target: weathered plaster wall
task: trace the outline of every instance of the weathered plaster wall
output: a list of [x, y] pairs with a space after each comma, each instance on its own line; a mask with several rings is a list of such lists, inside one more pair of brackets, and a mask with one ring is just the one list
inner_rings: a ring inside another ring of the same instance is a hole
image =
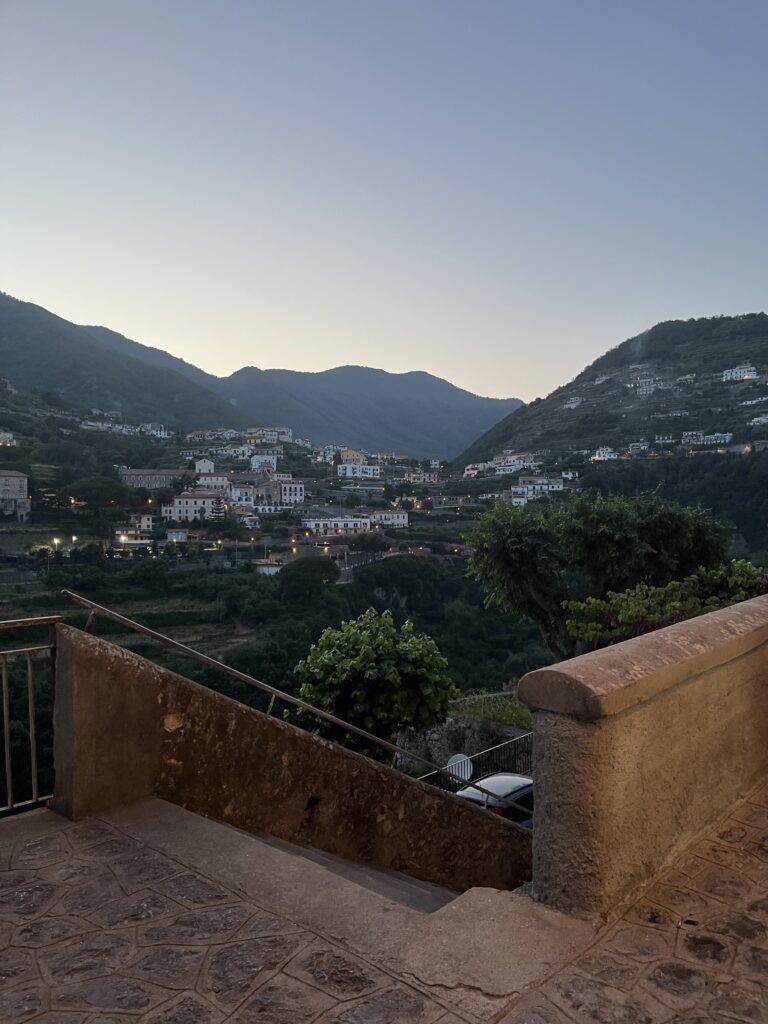
[[536, 802], [534, 844], [534, 889], [539, 899], [568, 912], [605, 915], [652, 876], [690, 840], [719, 817], [768, 766], [768, 596], [760, 598], [529, 674], [520, 683], [519, 696], [534, 709]]
[[448, 795], [441, 794], [386, 767], [228, 699], [129, 652], [64, 625], [58, 628], [58, 671], [55, 710], [56, 808], [75, 819], [153, 794], [220, 821], [317, 848], [378, 868], [393, 869], [460, 891], [478, 885], [510, 890], [530, 878], [531, 840], [528, 832]]

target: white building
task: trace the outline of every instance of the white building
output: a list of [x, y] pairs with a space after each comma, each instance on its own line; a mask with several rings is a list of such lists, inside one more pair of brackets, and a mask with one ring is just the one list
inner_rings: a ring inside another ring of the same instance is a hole
[[230, 497], [233, 504], [253, 507], [255, 498], [255, 486], [251, 483], [232, 482], [230, 485]]
[[491, 462], [480, 462], [466, 465], [462, 476], [466, 479], [473, 479], [489, 470], [491, 466]]
[[756, 368], [752, 365], [748, 364], [740, 364], [742, 365], [722, 371], [722, 378], [723, 382], [738, 382], [752, 380], [756, 380], [758, 376]]
[[273, 454], [257, 453], [250, 458], [250, 466], [252, 471], [258, 471], [267, 468], [275, 471], [277, 467], [277, 456]]
[[409, 524], [409, 516], [407, 512], [399, 511], [372, 511], [369, 516], [372, 523], [381, 525], [392, 529], [407, 528]]
[[162, 519], [175, 522], [186, 522], [209, 518], [213, 510], [220, 507], [224, 497], [220, 490], [196, 490], [183, 492], [175, 497], [172, 504], [162, 506]]
[[337, 477], [344, 478], [379, 479], [382, 471], [380, 466], [373, 466], [362, 463], [342, 463], [337, 466]]
[[618, 453], [610, 447], [602, 446], [597, 449], [591, 457], [590, 461], [594, 462], [611, 461], [619, 458]]
[[276, 426], [265, 427], [249, 428], [247, 432], [248, 436], [268, 443], [285, 442], [293, 442], [293, 433], [292, 428]]
[[436, 484], [438, 481], [438, 475], [434, 472], [427, 472], [420, 469], [406, 472], [402, 478], [403, 482], [414, 484]]
[[0, 470], [0, 513], [5, 516], [13, 515], [20, 521], [25, 521], [31, 508], [31, 504], [28, 494], [28, 477], [19, 471], [9, 470]]
[[733, 432], [717, 432], [709, 435], [704, 435], [702, 442], [704, 445], [711, 446], [727, 445], [733, 441]]
[[293, 505], [302, 504], [305, 499], [305, 487], [303, 481], [292, 480], [288, 481], [279, 481], [281, 501], [283, 505]]
[[704, 435], [703, 431], [698, 430], [696, 431], [686, 431], [682, 433], [681, 442], [682, 445], [700, 445], [704, 443]]
[[144, 434], [155, 438], [165, 440], [171, 438], [174, 434], [163, 423], [150, 422], [139, 425], [139, 431]]
[[564, 403], [563, 408], [567, 410], [572, 410], [578, 408], [579, 405], [582, 404], [582, 398], [577, 396], [573, 396]]
[[196, 484], [202, 488], [228, 491], [231, 484], [231, 478], [227, 473], [220, 471], [218, 472], [206, 472], [197, 474]]
[[308, 518], [302, 520], [302, 526], [306, 529], [310, 530], [313, 534], [325, 536], [329, 535], [356, 534], [370, 532], [371, 528], [371, 518], [367, 516], [340, 516], [333, 518]]
[[0, 431], [0, 447], [15, 447], [17, 444], [13, 433], [4, 431]]
[[196, 474], [213, 473], [215, 468], [214, 463], [211, 459], [205, 458], [201, 458], [195, 461], [195, 470]]
[[186, 528], [169, 528], [166, 533], [166, 539], [168, 543], [187, 543], [189, 539], [189, 530]]
[[768, 414], [762, 414], [764, 415], [759, 415], [753, 418], [749, 421], [749, 425], [756, 426], [768, 424]]

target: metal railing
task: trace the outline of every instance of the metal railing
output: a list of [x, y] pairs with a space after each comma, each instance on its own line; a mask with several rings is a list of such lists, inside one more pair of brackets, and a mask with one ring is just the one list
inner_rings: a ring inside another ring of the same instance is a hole
[[475, 754], [461, 758], [457, 757], [439, 773], [432, 772], [420, 777], [420, 781], [424, 781], [438, 788], [455, 792], [471, 783], [474, 788], [482, 790], [481, 784], [471, 781], [499, 772], [531, 776], [533, 768], [533, 733], [529, 732]]
[[[55, 680], [55, 624], [61, 621], [60, 615], [0, 622], [1, 632], [47, 627], [48, 642], [0, 649], [0, 675], [2, 694], [2, 726], [3, 752], [0, 789], [5, 801], [0, 807], [0, 817], [40, 805], [52, 797], [53, 768], [52, 757], [52, 711]], [[44, 711], [40, 707], [39, 696], [46, 698]], [[43, 673], [36, 673], [36, 668], [42, 664]]]
[[[345, 732], [354, 734], [389, 752], [419, 763], [429, 770], [429, 774], [436, 773], [451, 778], [450, 772], [421, 756], [403, 749], [396, 744], [375, 735], [351, 723], [347, 722], [292, 695], [240, 671], [173, 639], [68, 590], [63, 590], [62, 595], [90, 612], [85, 627], [86, 631], [97, 616], [107, 619], [132, 631], [148, 637], [180, 655], [195, 661], [270, 695], [271, 700], [266, 714], [271, 714], [276, 701], [280, 700], [304, 712], [338, 727]], [[495, 796], [478, 784], [475, 788], [489, 796]], [[509, 806], [518, 806], [510, 800]]]

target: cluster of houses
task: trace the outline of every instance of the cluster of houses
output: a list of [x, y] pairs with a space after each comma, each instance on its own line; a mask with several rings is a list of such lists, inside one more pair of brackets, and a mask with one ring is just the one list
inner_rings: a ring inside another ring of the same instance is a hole
[[525, 469], [535, 470], [540, 469], [542, 462], [551, 454], [549, 450], [544, 449], [533, 452], [517, 452], [507, 449], [486, 462], [471, 463], [465, 467], [463, 474], [465, 479], [472, 479], [485, 476], [500, 476], [513, 475]]
[[[658, 390], [677, 390], [702, 382], [741, 383], [757, 381], [762, 378], [754, 365], [745, 362], [701, 378], [695, 373], [689, 373], [670, 380], [657, 376], [643, 364], [635, 364], [629, 367], [629, 379], [624, 381], [624, 386], [639, 397], [648, 397]], [[574, 396], [564, 402], [563, 409], [576, 409], [581, 403], [581, 398]], [[597, 377], [593, 383], [596, 387], [614, 378], [614, 374], [604, 374]]]

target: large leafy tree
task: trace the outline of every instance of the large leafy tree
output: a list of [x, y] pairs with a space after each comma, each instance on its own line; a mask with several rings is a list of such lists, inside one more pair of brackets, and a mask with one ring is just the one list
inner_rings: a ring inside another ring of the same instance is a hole
[[[372, 607], [355, 619], [343, 622], [339, 629], [327, 628], [307, 655], [293, 670], [300, 684], [299, 695], [303, 700], [383, 739], [392, 741], [401, 729], [407, 727], [422, 732], [445, 720], [449, 701], [458, 694], [448, 674], [448, 663], [430, 637], [416, 632], [409, 620], [398, 630], [389, 611], [378, 614]], [[341, 729], [315, 718], [321, 735], [344, 740], [345, 745], [381, 759], [383, 748], [372, 745], [352, 732], [340, 736]]]
[[663, 586], [653, 586], [643, 583], [619, 593], [610, 592], [603, 598], [590, 597], [583, 601], [570, 601], [565, 604], [568, 632], [586, 649], [595, 649], [746, 600], [766, 592], [766, 579], [762, 569], [745, 560], [735, 560], [713, 568], [701, 569], [681, 580], [674, 580]]
[[657, 588], [692, 574], [700, 567], [711, 567], [723, 563], [729, 545], [729, 529], [705, 509], [680, 505], [650, 493], [631, 498], [590, 494], [579, 495], [566, 502], [529, 504], [521, 509], [500, 501], [480, 517], [471, 539], [470, 573], [485, 587], [488, 600], [513, 613], [531, 618], [538, 626], [545, 644], [556, 658], [570, 657], [579, 650], [578, 640], [567, 630], [565, 602], [603, 596], [609, 591], [620, 592], [644, 584]]

